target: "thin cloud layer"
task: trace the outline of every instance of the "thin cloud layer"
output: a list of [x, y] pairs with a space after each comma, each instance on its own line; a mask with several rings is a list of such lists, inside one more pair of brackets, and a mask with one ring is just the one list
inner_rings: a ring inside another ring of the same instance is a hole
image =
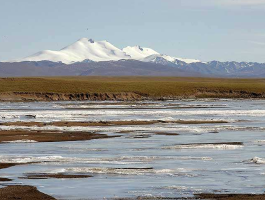
[[198, 9], [204, 7], [214, 7], [219, 6], [230, 7], [243, 6], [247, 7], [248, 6], [265, 6], [265, 0], [167, 0], [168, 3], [169, 1], [171, 5], [187, 7], [196, 8]]
[[265, 5], [265, 0], [211, 0], [212, 3], [216, 3], [220, 5], [247, 5], [245, 6], [250, 5], [248, 6], [255, 5]]

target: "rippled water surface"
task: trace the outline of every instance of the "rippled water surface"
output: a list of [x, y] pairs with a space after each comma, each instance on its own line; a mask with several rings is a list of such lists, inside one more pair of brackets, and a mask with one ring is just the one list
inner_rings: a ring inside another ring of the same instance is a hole
[[[22, 121], [52, 122], [57, 121], [118, 121], [137, 120], [146, 121], [150, 120], [173, 121], [177, 120], [192, 121], [225, 121], [229, 123], [184, 124], [170, 123], [157, 123], [149, 125], [74, 127], [58, 127], [54, 126], [34, 127], [0, 125], [0, 130], [21, 129], [97, 132], [112, 135], [120, 135], [120, 137], [85, 141], [42, 143], [33, 142], [27, 143], [17, 142], [0, 144], [0, 163], [16, 163], [35, 162], [35, 164], [22, 165], [0, 170], [0, 177], [8, 177], [14, 179], [10, 184], [34, 185], [41, 191], [60, 199], [100, 199], [104, 198], [149, 196], [164, 197], [189, 197], [196, 193], [214, 192], [223, 193], [263, 193], [265, 182], [265, 100], [224, 100], [196, 100], [153, 102], [135, 102], [131, 103], [119, 102], [76, 102], [0, 103], [0, 123]], [[54, 173], [87, 174], [94, 177], [82, 179], [35, 179], [29, 180], [20, 178], [26, 173]], [[180, 135], [162, 135], [161, 133], [176, 133]]]

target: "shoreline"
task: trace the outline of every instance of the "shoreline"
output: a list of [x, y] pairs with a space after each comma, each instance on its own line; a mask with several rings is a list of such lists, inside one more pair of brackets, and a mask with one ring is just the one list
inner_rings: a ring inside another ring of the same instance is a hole
[[205, 92], [195, 93], [190, 95], [168, 96], [150, 96], [147, 94], [139, 94], [134, 92], [112, 93], [59, 93], [41, 92], [43, 93], [35, 92], [18, 92], [0, 93], [0, 102], [39, 102], [44, 101], [42, 102], [65, 101], [119, 101], [123, 102], [134, 101], [159, 101], [176, 100], [199, 99], [265, 99], [265, 93], [256, 93], [243, 91], [235, 92], [237, 91], [225, 92], [213, 92]]

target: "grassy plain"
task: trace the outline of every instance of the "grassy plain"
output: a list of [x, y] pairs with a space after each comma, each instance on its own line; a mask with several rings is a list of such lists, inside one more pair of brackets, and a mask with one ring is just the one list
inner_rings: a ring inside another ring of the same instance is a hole
[[242, 97], [250, 95], [252, 97], [264, 97], [265, 93], [265, 79], [240, 79], [218, 78], [194, 78], [162, 77], [41, 77], [37, 78], [0, 78], [0, 93], [17, 92], [27, 92], [32, 93], [36, 92], [43, 93], [69, 93], [73, 94], [82, 93], [87, 93], [91, 94], [96, 93], [114, 93], [131, 92], [144, 95], [148, 97], [181, 97], [185, 96], [208, 97], [233, 97], [242, 94]]

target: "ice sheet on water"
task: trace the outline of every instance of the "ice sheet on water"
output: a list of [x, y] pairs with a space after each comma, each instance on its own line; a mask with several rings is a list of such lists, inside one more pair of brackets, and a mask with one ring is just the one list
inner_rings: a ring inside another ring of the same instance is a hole
[[35, 143], [38, 141], [32, 140], [22, 139], [24, 140], [20, 140], [8, 141], [3, 141], [3, 143]]
[[132, 168], [119, 168], [99, 167], [71, 167], [69, 168], [64, 168], [63, 170], [64, 172], [73, 173], [83, 173], [102, 174], [107, 174], [126, 175], [160, 175], [179, 176], [190, 176], [188, 177], [195, 176], [189, 173], [195, 170], [190, 169], [176, 168], [178, 169], [153, 169], [152, 167]]
[[232, 131], [258, 131], [265, 130], [265, 127], [258, 126], [256, 127], [245, 126], [233, 125], [222, 125], [206, 126], [208, 125], [200, 126], [193, 126], [187, 125], [171, 124], [169, 125], [157, 125], [129, 126], [108, 126], [106, 127], [102, 126], [102, 127], [98, 126], [88, 127], [74, 126], [70, 127], [64, 126], [61, 127], [57, 126], [49, 126], [39, 127], [33, 126], [29, 127], [25, 126], [6, 126], [0, 125], [0, 130], [23, 130], [54, 131], [65, 131], [65, 132], [69, 131], [74, 132], [72, 131], [80, 132], [78, 131], [93, 132], [109, 132], [132, 131], [137, 131], [160, 132], [168, 132], [172, 131], [177, 132], [203, 133], [207, 133], [207, 132], [227, 130]]
[[53, 162], [65, 159], [61, 156], [57, 156], [53, 155], [54, 156], [42, 156], [38, 157], [30, 156], [0, 156], [0, 163], [24, 163], [41, 162]]
[[234, 149], [243, 148], [243, 145], [239, 144], [185, 144], [184, 145], [180, 145], [166, 146], [161, 148], [164, 149], [219, 149], [223, 150], [230, 149], [228, 150]]
[[178, 159], [174, 157], [164, 156], [128, 156], [112, 157], [96, 158], [92, 158], [70, 157], [66, 157], [54, 155], [52, 156], [0, 156], [0, 163], [49, 163], [70, 163], [74, 163], [95, 164], [116, 164], [120, 165], [135, 164], [148, 163], [157, 160], [169, 160]]
[[252, 142], [259, 145], [261, 145], [265, 144], [265, 140], [256, 140]]
[[204, 109], [186, 110], [180, 109], [182, 110], [167, 109], [169, 110], [153, 109], [146, 110], [140, 109], [107, 109], [101, 109], [85, 110], [79, 109], [81, 110], [47, 110], [13, 111], [5, 112], [7, 111], [0, 111], [0, 118], [7, 119], [11, 119], [22, 118], [27, 115], [32, 115], [36, 116], [36, 121], [42, 121], [63, 120], [63, 121], [77, 119], [86, 121], [96, 119], [94, 120], [110, 119], [114, 117], [120, 116], [129, 117], [135, 116], [144, 117], [148, 119], [152, 119], [172, 117], [174, 118], [177, 116], [187, 117], [198, 116], [213, 116], [223, 118], [221, 117], [234, 116], [248, 116], [253, 117], [257, 116], [258, 117], [265, 116], [265, 109], [253, 110], [240, 110], [230, 109], [214, 110]]

